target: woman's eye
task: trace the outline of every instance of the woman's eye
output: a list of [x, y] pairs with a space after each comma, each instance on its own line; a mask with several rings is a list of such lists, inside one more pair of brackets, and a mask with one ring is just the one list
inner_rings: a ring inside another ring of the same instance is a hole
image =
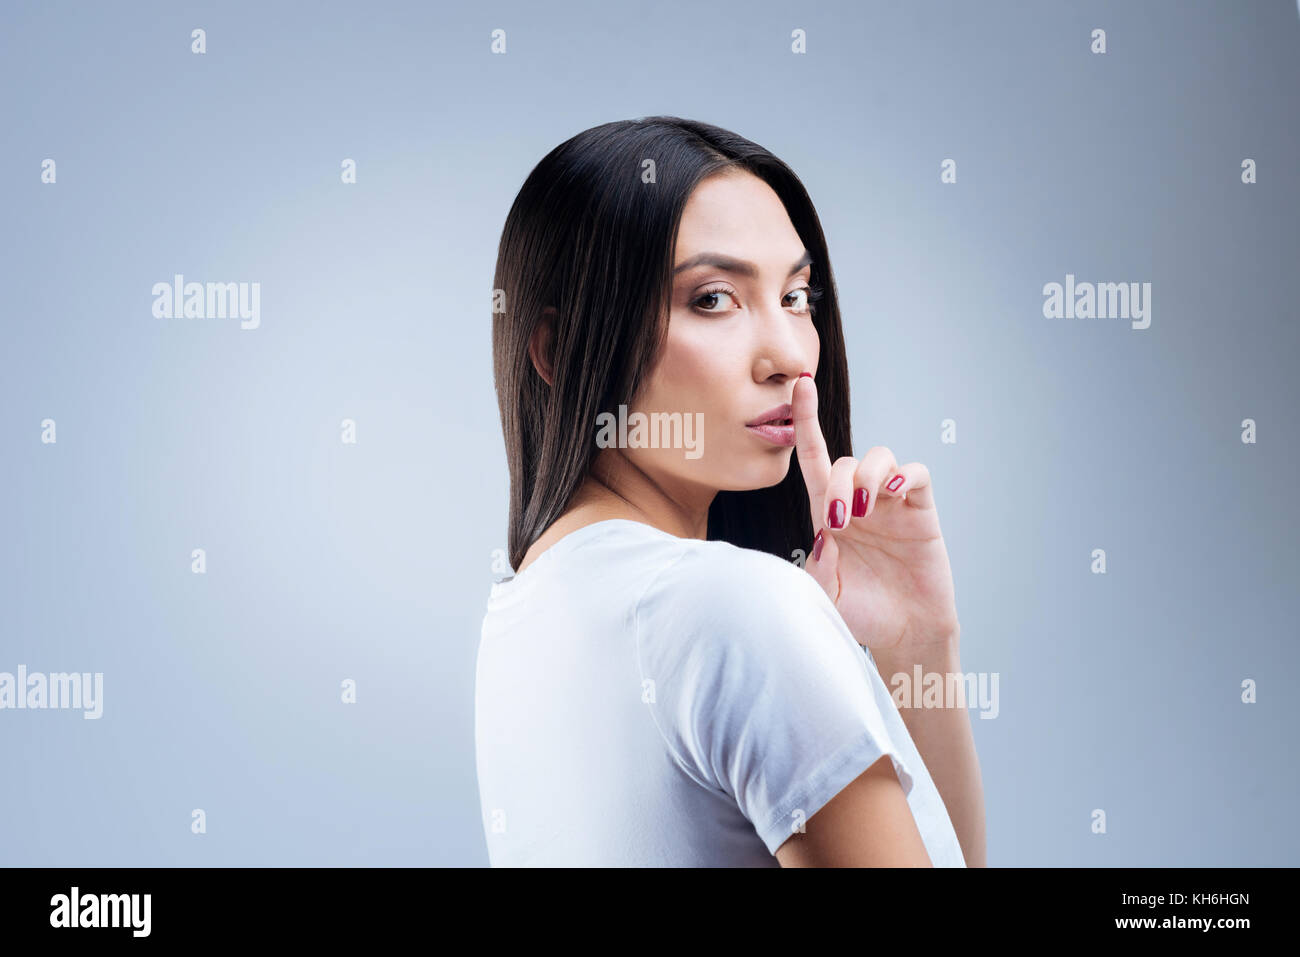
[[823, 297], [823, 288], [818, 285], [809, 285], [792, 291], [789, 295], [801, 297], [801, 301], [797, 307], [798, 313], [816, 317], [817, 313], [816, 303]]
[[[718, 313], [728, 310], [718, 307], [724, 297], [731, 300], [734, 308], [738, 306], [735, 293], [729, 289], [715, 288], [706, 291], [691, 301], [691, 305], [699, 311], [706, 313]], [[821, 298], [821, 289], [817, 286], [805, 286], [792, 291], [785, 296], [783, 300], [788, 301], [793, 297], [796, 301], [788, 303], [799, 314], [815, 314], [815, 302]]]
[[704, 312], [718, 312], [723, 310], [711, 307], [717, 304], [717, 300], [721, 297], [726, 297], [734, 300], [734, 294], [728, 290], [722, 289], [714, 289], [705, 292], [692, 301], [692, 305]]

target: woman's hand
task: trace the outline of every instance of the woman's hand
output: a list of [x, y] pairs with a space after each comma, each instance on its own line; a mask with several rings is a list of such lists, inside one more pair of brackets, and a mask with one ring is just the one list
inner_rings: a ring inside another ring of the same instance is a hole
[[792, 404], [798, 458], [809, 496], [814, 529], [820, 529], [805, 567], [835, 604], [858, 643], [893, 657], [924, 657], [928, 652], [955, 648], [959, 635], [953, 580], [933, 498], [928, 470], [920, 462], [899, 466], [888, 447], [873, 447], [860, 461], [848, 456], [831, 463], [818, 421], [817, 391], [812, 375], [805, 374], [795, 383]]

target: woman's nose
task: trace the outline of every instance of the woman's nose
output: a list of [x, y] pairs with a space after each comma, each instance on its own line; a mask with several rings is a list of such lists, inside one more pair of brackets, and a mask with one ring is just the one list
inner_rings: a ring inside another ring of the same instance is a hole
[[810, 351], [807, 332], [812, 328], [803, 326], [809, 320], [795, 316], [782, 308], [760, 310], [752, 327], [755, 331], [754, 353], [757, 378], [764, 381], [775, 373], [785, 375], [792, 379], [811, 367], [814, 356]]

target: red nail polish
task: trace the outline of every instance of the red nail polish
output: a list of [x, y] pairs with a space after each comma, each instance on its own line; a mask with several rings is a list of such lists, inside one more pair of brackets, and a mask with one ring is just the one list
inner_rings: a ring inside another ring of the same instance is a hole
[[801, 372], [800, 377], [802, 377], [806, 376], [811, 378], [813, 377], [812, 373], [805, 371], [806, 372]]
[[819, 561], [824, 542], [823, 532], [819, 530], [815, 538], [812, 556], [814, 561]]
[[891, 492], [896, 491], [903, 483], [904, 477], [900, 475], [897, 475], [888, 483], [887, 487]]
[[845, 504], [842, 500], [836, 499], [831, 502], [829, 513], [829, 521], [830, 527], [837, 529], [842, 528], [845, 523], [845, 517], [846, 511]]
[[868, 491], [863, 488], [857, 488], [854, 494], [854, 503], [852, 513], [854, 517], [864, 517], [867, 513], [869, 497]]

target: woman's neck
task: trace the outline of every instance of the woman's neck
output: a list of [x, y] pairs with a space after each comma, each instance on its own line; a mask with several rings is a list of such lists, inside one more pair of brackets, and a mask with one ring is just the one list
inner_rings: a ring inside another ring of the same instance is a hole
[[716, 492], [710, 492], [706, 500], [701, 496], [692, 505], [683, 504], [684, 495], [671, 494], [620, 455], [612, 457], [602, 453], [594, 464], [590, 475], [582, 483], [563, 514], [532, 543], [515, 572], [520, 573], [556, 541], [585, 526], [611, 519], [624, 519], [643, 523], [680, 538], [707, 539], [708, 506]]

